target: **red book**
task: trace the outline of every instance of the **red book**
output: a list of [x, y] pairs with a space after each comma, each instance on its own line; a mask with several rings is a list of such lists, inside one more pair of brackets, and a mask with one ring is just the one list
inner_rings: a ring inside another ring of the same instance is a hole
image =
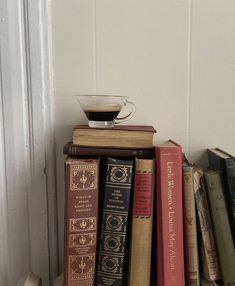
[[97, 231], [98, 209], [98, 184], [99, 160], [85, 160], [68, 158], [66, 161], [66, 194], [65, 217], [65, 236], [64, 259], [64, 286], [93, 286], [95, 277], [96, 252], [97, 244]]
[[157, 180], [157, 259], [157, 285], [162, 286], [185, 286], [184, 261], [184, 252], [183, 229], [183, 203], [182, 180], [182, 151], [181, 146], [172, 141], [169, 141], [164, 144], [156, 148]]

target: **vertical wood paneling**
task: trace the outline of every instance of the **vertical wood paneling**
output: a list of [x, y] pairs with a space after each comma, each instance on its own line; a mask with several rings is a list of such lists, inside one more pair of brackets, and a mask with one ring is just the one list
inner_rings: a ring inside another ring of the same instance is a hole
[[187, 76], [188, 68], [187, 64], [188, 56], [188, 30], [189, 4], [187, 0], [183, 1], [144, 1], [122, 0], [118, 1], [100, 0], [97, 6], [96, 24], [97, 68], [97, 89], [98, 93], [110, 93], [128, 95], [133, 99], [137, 106], [137, 113], [131, 123], [149, 124], [153, 125], [157, 128], [159, 141], [172, 138], [179, 142], [185, 147], [186, 143], [187, 115]]
[[55, 91], [55, 123], [56, 127], [55, 131], [56, 145], [57, 175], [58, 211], [58, 219], [60, 266], [60, 270], [62, 273], [63, 255], [63, 245], [64, 213], [64, 163], [65, 157], [63, 154], [63, 148], [64, 144], [71, 140], [72, 134], [72, 126], [84, 122], [85, 124], [85, 118], [74, 97], [75, 94], [95, 93], [95, 60], [94, 35], [93, 31], [94, 27], [94, 0], [72, 0], [68, 2], [61, 0], [52, 1], [53, 47], [54, 67], [55, 79], [54, 83]]
[[235, 27], [235, 19], [234, 15], [235, 7], [235, 2], [231, 0], [225, 2], [209, 0], [193, 0], [192, 11], [192, 50], [191, 73], [191, 93], [190, 116], [190, 151], [192, 159], [198, 162], [202, 162], [206, 166], [206, 156], [203, 156], [203, 151], [208, 147], [219, 147], [235, 154], [235, 130], [234, 126], [235, 122]]

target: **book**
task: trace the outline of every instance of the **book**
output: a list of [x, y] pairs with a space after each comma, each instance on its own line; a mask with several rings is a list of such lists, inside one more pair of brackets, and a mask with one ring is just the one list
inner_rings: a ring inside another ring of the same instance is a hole
[[233, 242], [231, 230], [227, 211], [225, 201], [221, 179], [221, 175], [219, 172], [212, 170], [206, 170], [204, 173], [206, 186], [206, 190], [208, 195], [208, 199], [211, 213], [213, 227], [215, 235], [216, 246], [218, 251], [219, 262], [221, 271], [222, 278], [224, 286], [231, 286], [235, 285], [235, 255]]
[[133, 178], [133, 160], [122, 160], [109, 157], [107, 159], [106, 177], [103, 198], [103, 203], [102, 218], [100, 239], [99, 252], [98, 266], [96, 280], [96, 286], [122, 286], [127, 279], [125, 275], [126, 273], [128, 253], [127, 254], [128, 246], [128, 240], [130, 212], [130, 207], [131, 193]]
[[42, 286], [42, 282], [41, 278], [37, 275], [31, 272], [28, 272], [27, 274], [20, 278], [20, 279], [17, 284], [17, 286]]
[[193, 170], [194, 190], [197, 210], [199, 227], [201, 234], [201, 241], [202, 247], [201, 245], [202, 264], [203, 272], [206, 279], [210, 281], [216, 281], [221, 278], [219, 263], [217, 253], [215, 242], [214, 233], [212, 227], [210, 212], [204, 183], [203, 174], [203, 170], [199, 168], [194, 168]]
[[99, 160], [95, 159], [84, 160], [82, 159], [68, 157], [65, 164], [66, 170], [66, 176], [65, 180], [66, 184], [65, 228], [64, 264], [64, 286], [90, 286], [94, 285], [95, 275], [96, 254], [97, 244], [97, 230], [98, 210]]
[[222, 150], [218, 148], [214, 148], [216, 149], [209, 149], [207, 150], [208, 154], [209, 165], [210, 169], [213, 169], [221, 171], [223, 176], [224, 185], [225, 197], [227, 202], [229, 214], [229, 218], [231, 223], [231, 227], [233, 236], [234, 246], [235, 244], [235, 158]]
[[157, 190], [157, 206], [156, 210], [157, 228], [157, 285], [172, 286], [181, 286], [185, 285], [184, 256], [183, 222], [183, 205], [182, 182], [182, 151], [181, 146], [170, 140], [168, 142], [156, 148]]
[[201, 285], [204, 286], [222, 286], [224, 285], [220, 282], [222, 281], [215, 281], [217, 282], [211, 281], [206, 280], [202, 275], [201, 280]]
[[126, 148], [153, 148], [153, 136], [156, 131], [152, 126], [116, 126], [112, 128], [91, 128], [85, 125], [76, 125], [73, 130], [73, 144], [81, 146], [111, 147]]
[[129, 148], [119, 148], [99, 147], [95, 147], [89, 146], [91, 147], [75, 145], [71, 142], [69, 142], [64, 146], [63, 153], [72, 156], [99, 156], [120, 157], [134, 157], [141, 158], [150, 159], [154, 157], [154, 148], [143, 149]]
[[184, 216], [185, 238], [185, 253], [186, 281], [186, 285], [191, 286], [200, 286], [199, 260], [198, 253], [197, 229], [196, 218], [196, 211], [194, 191], [193, 182], [193, 166], [189, 164], [185, 163], [183, 166], [183, 184], [184, 206]]
[[136, 159], [135, 164], [134, 194], [133, 205], [132, 227], [131, 244], [130, 250], [129, 277], [129, 285], [142, 286], [150, 286], [151, 257], [152, 245], [152, 233], [153, 211], [154, 183], [154, 160], [152, 159], [147, 160], [141, 159]]

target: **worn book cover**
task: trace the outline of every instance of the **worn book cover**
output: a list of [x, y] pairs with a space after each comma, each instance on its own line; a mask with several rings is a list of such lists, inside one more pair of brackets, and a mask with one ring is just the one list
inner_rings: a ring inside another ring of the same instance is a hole
[[186, 256], [185, 254], [186, 259], [185, 263], [186, 267], [186, 285], [191, 286], [200, 286], [199, 260], [198, 253], [197, 229], [196, 220], [196, 211], [194, 191], [193, 182], [193, 166], [185, 163], [183, 167], [183, 183], [184, 205], [184, 215], [185, 237], [185, 250]]
[[123, 160], [112, 158], [107, 158], [106, 177], [103, 198], [103, 204], [100, 239], [98, 265], [96, 281], [96, 286], [123, 286], [125, 281], [127, 272], [128, 242], [128, 235], [130, 231], [129, 226], [131, 193], [133, 178], [132, 180], [133, 172], [133, 160]]
[[65, 235], [64, 258], [64, 286], [93, 286], [95, 279], [96, 250], [97, 248], [97, 232], [98, 208], [99, 160], [85, 160], [73, 158], [66, 158], [66, 188], [65, 193], [66, 197], [65, 216]]
[[204, 184], [203, 173], [202, 169], [194, 168], [193, 172], [194, 188], [197, 210], [202, 240], [202, 260], [203, 272], [206, 278], [211, 281], [215, 281], [221, 278], [218, 259], [213, 230], [212, 228], [211, 217], [207, 199], [207, 196]]
[[208, 153], [209, 167], [212, 169], [214, 169], [222, 172], [223, 179], [224, 185], [225, 198], [227, 202], [228, 209], [230, 222], [231, 224], [231, 228], [233, 236], [234, 246], [235, 244], [235, 158], [222, 150], [218, 148], [214, 148], [216, 149], [208, 149]]
[[206, 188], [211, 214], [213, 227], [215, 235], [216, 245], [218, 252], [220, 267], [224, 286], [235, 286], [235, 254], [232, 236], [225, 200], [222, 183], [221, 177], [221, 173], [211, 170], [206, 170], [204, 174], [205, 178]]
[[141, 159], [136, 159], [135, 169], [134, 190], [133, 210], [132, 223], [132, 228], [131, 243], [130, 252], [129, 275], [129, 286], [150, 286], [151, 257], [152, 243], [152, 233], [153, 211], [154, 183], [154, 160], [152, 159], [147, 160]]
[[157, 226], [157, 285], [172, 286], [185, 286], [184, 252], [183, 221], [183, 204], [182, 181], [182, 150], [180, 146], [172, 141], [169, 141], [164, 144], [156, 148], [157, 178], [157, 206], [156, 210]]

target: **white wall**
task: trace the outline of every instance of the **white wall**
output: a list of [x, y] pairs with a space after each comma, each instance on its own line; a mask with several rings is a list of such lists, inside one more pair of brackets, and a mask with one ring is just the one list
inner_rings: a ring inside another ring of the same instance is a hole
[[235, 19], [235, 0], [222, 0], [147, 0], [120, 0], [116, 1], [106, 0], [53, 0], [52, 5], [54, 73], [56, 126], [58, 208], [60, 246], [60, 264], [62, 268], [63, 236], [64, 174], [62, 148], [65, 143], [71, 139], [73, 125], [86, 122], [84, 117], [74, 99], [73, 94], [92, 93], [111, 93], [130, 96], [137, 106], [137, 113], [130, 123], [147, 124], [154, 125], [158, 132], [157, 138], [159, 142], [171, 138], [181, 143], [185, 151], [193, 161], [206, 163], [203, 152], [206, 147], [218, 146], [230, 152], [235, 154]]

